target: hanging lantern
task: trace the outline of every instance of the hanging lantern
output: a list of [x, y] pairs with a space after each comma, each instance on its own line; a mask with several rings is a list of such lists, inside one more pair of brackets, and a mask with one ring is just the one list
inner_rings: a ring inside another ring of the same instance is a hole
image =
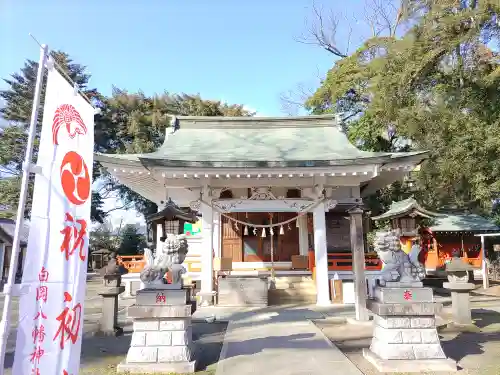
[[265, 228], [263, 228], [261, 237], [266, 237], [266, 235]]
[[244, 231], [244, 235], [247, 236], [248, 236], [248, 228], [245, 224]]
[[274, 235], [274, 231], [272, 226], [270, 229], [270, 235]]
[[279, 233], [280, 235], [284, 235], [284, 230], [283, 226], [280, 226], [280, 232]]
[[253, 233], [256, 237], [257, 233], [257, 229], [255, 228], [253, 228]]
[[300, 217], [297, 217], [296, 221], [295, 219], [295, 224], [296, 228], [299, 228], [299, 222], [298, 218]]

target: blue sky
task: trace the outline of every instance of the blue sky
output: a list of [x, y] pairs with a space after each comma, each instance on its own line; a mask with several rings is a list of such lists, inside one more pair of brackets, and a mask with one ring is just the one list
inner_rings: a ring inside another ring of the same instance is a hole
[[[0, 0], [0, 39], [2, 50], [0, 60], [0, 78], [4, 78], [19, 70], [27, 58], [38, 60], [39, 50], [29, 33], [51, 48], [65, 51], [77, 62], [87, 66], [92, 76], [91, 85], [105, 94], [110, 94], [112, 85], [131, 91], [142, 90], [147, 94], [160, 93], [166, 90], [173, 93], [199, 93], [205, 98], [243, 104], [264, 116], [282, 115], [280, 94], [294, 89], [301, 83], [309, 89], [319, 86], [319, 80], [333, 64], [334, 56], [316, 46], [298, 43], [296, 39], [307, 32], [306, 19], [312, 19], [312, 0], [255, 0], [251, 1], [231, 0], [146, 0], [142, 1], [124, 0]], [[354, 14], [361, 21], [354, 25], [354, 41], [363, 33], [362, 15], [364, 0], [350, 0], [342, 2], [331, 0], [315, 0], [316, 8], [331, 9], [350, 18]], [[126, 222], [141, 222], [133, 210], [126, 211], [114, 211], [111, 218], [115, 227], [123, 217]], [[346, 32], [339, 32], [338, 39], [340, 44], [345, 46]], [[113, 200], [105, 203], [108, 209], [118, 204]], [[2, 80], [0, 89], [7, 87]]]
[[[168, 90], [172, 92], [200, 93], [204, 98], [224, 100], [231, 103], [244, 104], [264, 115], [281, 115], [280, 93], [293, 89], [301, 82], [313, 88], [319, 84], [318, 74], [323, 76], [334, 61], [333, 56], [317, 47], [298, 43], [295, 39], [306, 31], [305, 20], [311, 16], [312, 0], [261, 0], [247, 1], [225, 0], [150, 0], [144, 1], [122, 0], [79, 0], [74, 1], [52, 0], [0, 0], [0, 39], [2, 47], [0, 62], [0, 77], [4, 78], [21, 67], [25, 58], [38, 59], [38, 47], [27, 34], [31, 33], [52, 49], [60, 49], [70, 54], [74, 60], [87, 66], [92, 76], [91, 85], [108, 95], [113, 85], [133, 91], [141, 89], [147, 94]], [[330, 0], [316, 0], [315, 5], [333, 7], [335, 11], [358, 15], [363, 8], [363, 0], [352, 0], [341, 2]], [[346, 36], [340, 35], [341, 43]]]

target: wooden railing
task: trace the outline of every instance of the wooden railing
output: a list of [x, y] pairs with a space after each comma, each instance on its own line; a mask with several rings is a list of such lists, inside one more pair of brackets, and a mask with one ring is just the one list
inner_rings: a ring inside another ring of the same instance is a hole
[[118, 256], [117, 258], [117, 262], [119, 265], [123, 265], [124, 268], [128, 270], [129, 273], [137, 273], [141, 272], [144, 267], [145, 263], [144, 256], [142, 255], [134, 255], [132, 256]]
[[[331, 271], [337, 271], [335, 270], [344, 271], [353, 271], [352, 257], [352, 253], [328, 253], [328, 269]], [[382, 269], [382, 263], [376, 254], [366, 253], [365, 256], [365, 270], [378, 271]]]
[[[135, 255], [133, 256], [117, 256], [117, 262], [119, 265], [123, 265], [124, 268], [128, 270], [128, 273], [140, 273], [145, 265], [144, 255]], [[201, 269], [199, 265], [192, 266], [194, 262], [199, 264], [201, 262], [200, 255], [196, 254], [188, 255], [188, 259], [186, 259], [184, 263], [186, 266], [188, 272], [201, 272]]]
[[[353, 271], [352, 258], [352, 253], [347, 252], [345, 253], [327, 253], [328, 267], [329, 271]], [[382, 262], [375, 253], [365, 253], [365, 270], [374, 271], [378, 271], [382, 269]], [[314, 251], [309, 251], [309, 268], [311, 271], [314, 267], [315, 262]]]
[[[328, 269], [331, 271], [352, 271], [352, 253], [328, 253]], [[141, 272], [145, 264], [143, 255], [136, 255], [134, 256], [118, 256], [117, 258], [118, 264], [122, 265], [127, 269], [129, 273], [137, 273]], [[201, 272], [201, 256], [198, 254], [188, 255], [188, 256], [184, 263], [188, 272]], [[365, 270], [376, 271], [381, 270], [382, 266], [382, 263], [375, 253], [367, 253], [365, 256]], [[309, 252], [309, 264], [314, 266], [314, 252]]]

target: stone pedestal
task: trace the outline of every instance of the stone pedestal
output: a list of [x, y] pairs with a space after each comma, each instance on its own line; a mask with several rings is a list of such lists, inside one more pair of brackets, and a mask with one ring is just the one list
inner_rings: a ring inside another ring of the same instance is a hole
[[145, 374], [166, 373], [191, 373], [195, 371], [195, 361], [193, 357], [192, 330], [191, 324], [192, 306], [189, 300], [189, 289], [146, 289], [138, 291], [136, 304], [128, 308], [128, 316], [134, 319], [131, 344], [125, 361], [119, 364], [117, 370], [120, 374], [124, 372]]
[[99, 325], [99, 329], [98, 334], [109, 336], [117, 336], [123, 334], [123, 329], [118, 326], [118, 296], [125, 291], [125, 286], [116, 286], [107, 288], [99, 293], [102, 297], [103, 304], [102, 309], [102, 315], [100, 319]]
[[254, 277], [250, 276], [219, 276], [218, 281], [218, 300], [217, 302], [219, 306], [243, 306], [264, 307], [268, 307], [268, 289], [269, 281], [267, 276]]
[[216, 291], [211, 291], [213, 292], [198, 292], [197, 294], [198, 302], [199, 306], [203, 307], [212, 306], [214, 305], [214, 300], [216, 296]]
[[476, 286], [472, 283], [462, 283], [444, 282], [443, 287], [451, 291], [452, 303], [452, 308], [453, 324], [461, 326], [472, 326], [472, 319], [470, 301], [470, 293]]
[[456, 363], [446, 357], [441, 346], [436, 327], [435, 315], [440, 306], [434, 303], [432, 289], [428, 288], [411, 286], [405, 287], [397, 283], [388, 283], [387, 287], [375, 287], [375, 300], [368, 301], [368, 308], [374, 313], [374, 333], [370, 348], [364, 350], [364, 357], [370, 362], [381, 372], [413, 372], [436, 371], [457, 371]]

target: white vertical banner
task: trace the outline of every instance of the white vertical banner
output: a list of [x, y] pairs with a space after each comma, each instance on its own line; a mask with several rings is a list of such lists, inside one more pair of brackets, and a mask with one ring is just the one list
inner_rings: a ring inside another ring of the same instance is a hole
[[26, 375], [78, 375], [84, 318], [84, 305], [88, 256], [88, 234], [90, 227], [91, 194], [94, 132], [94, 109], [63, 77], [55, 68], [51, 67], [48, 71], [40, 144], [37, 162], [38, 170], [35, 179], [27, 253], [24, 266], [19, 309], [19, 318], [13, 374]]

